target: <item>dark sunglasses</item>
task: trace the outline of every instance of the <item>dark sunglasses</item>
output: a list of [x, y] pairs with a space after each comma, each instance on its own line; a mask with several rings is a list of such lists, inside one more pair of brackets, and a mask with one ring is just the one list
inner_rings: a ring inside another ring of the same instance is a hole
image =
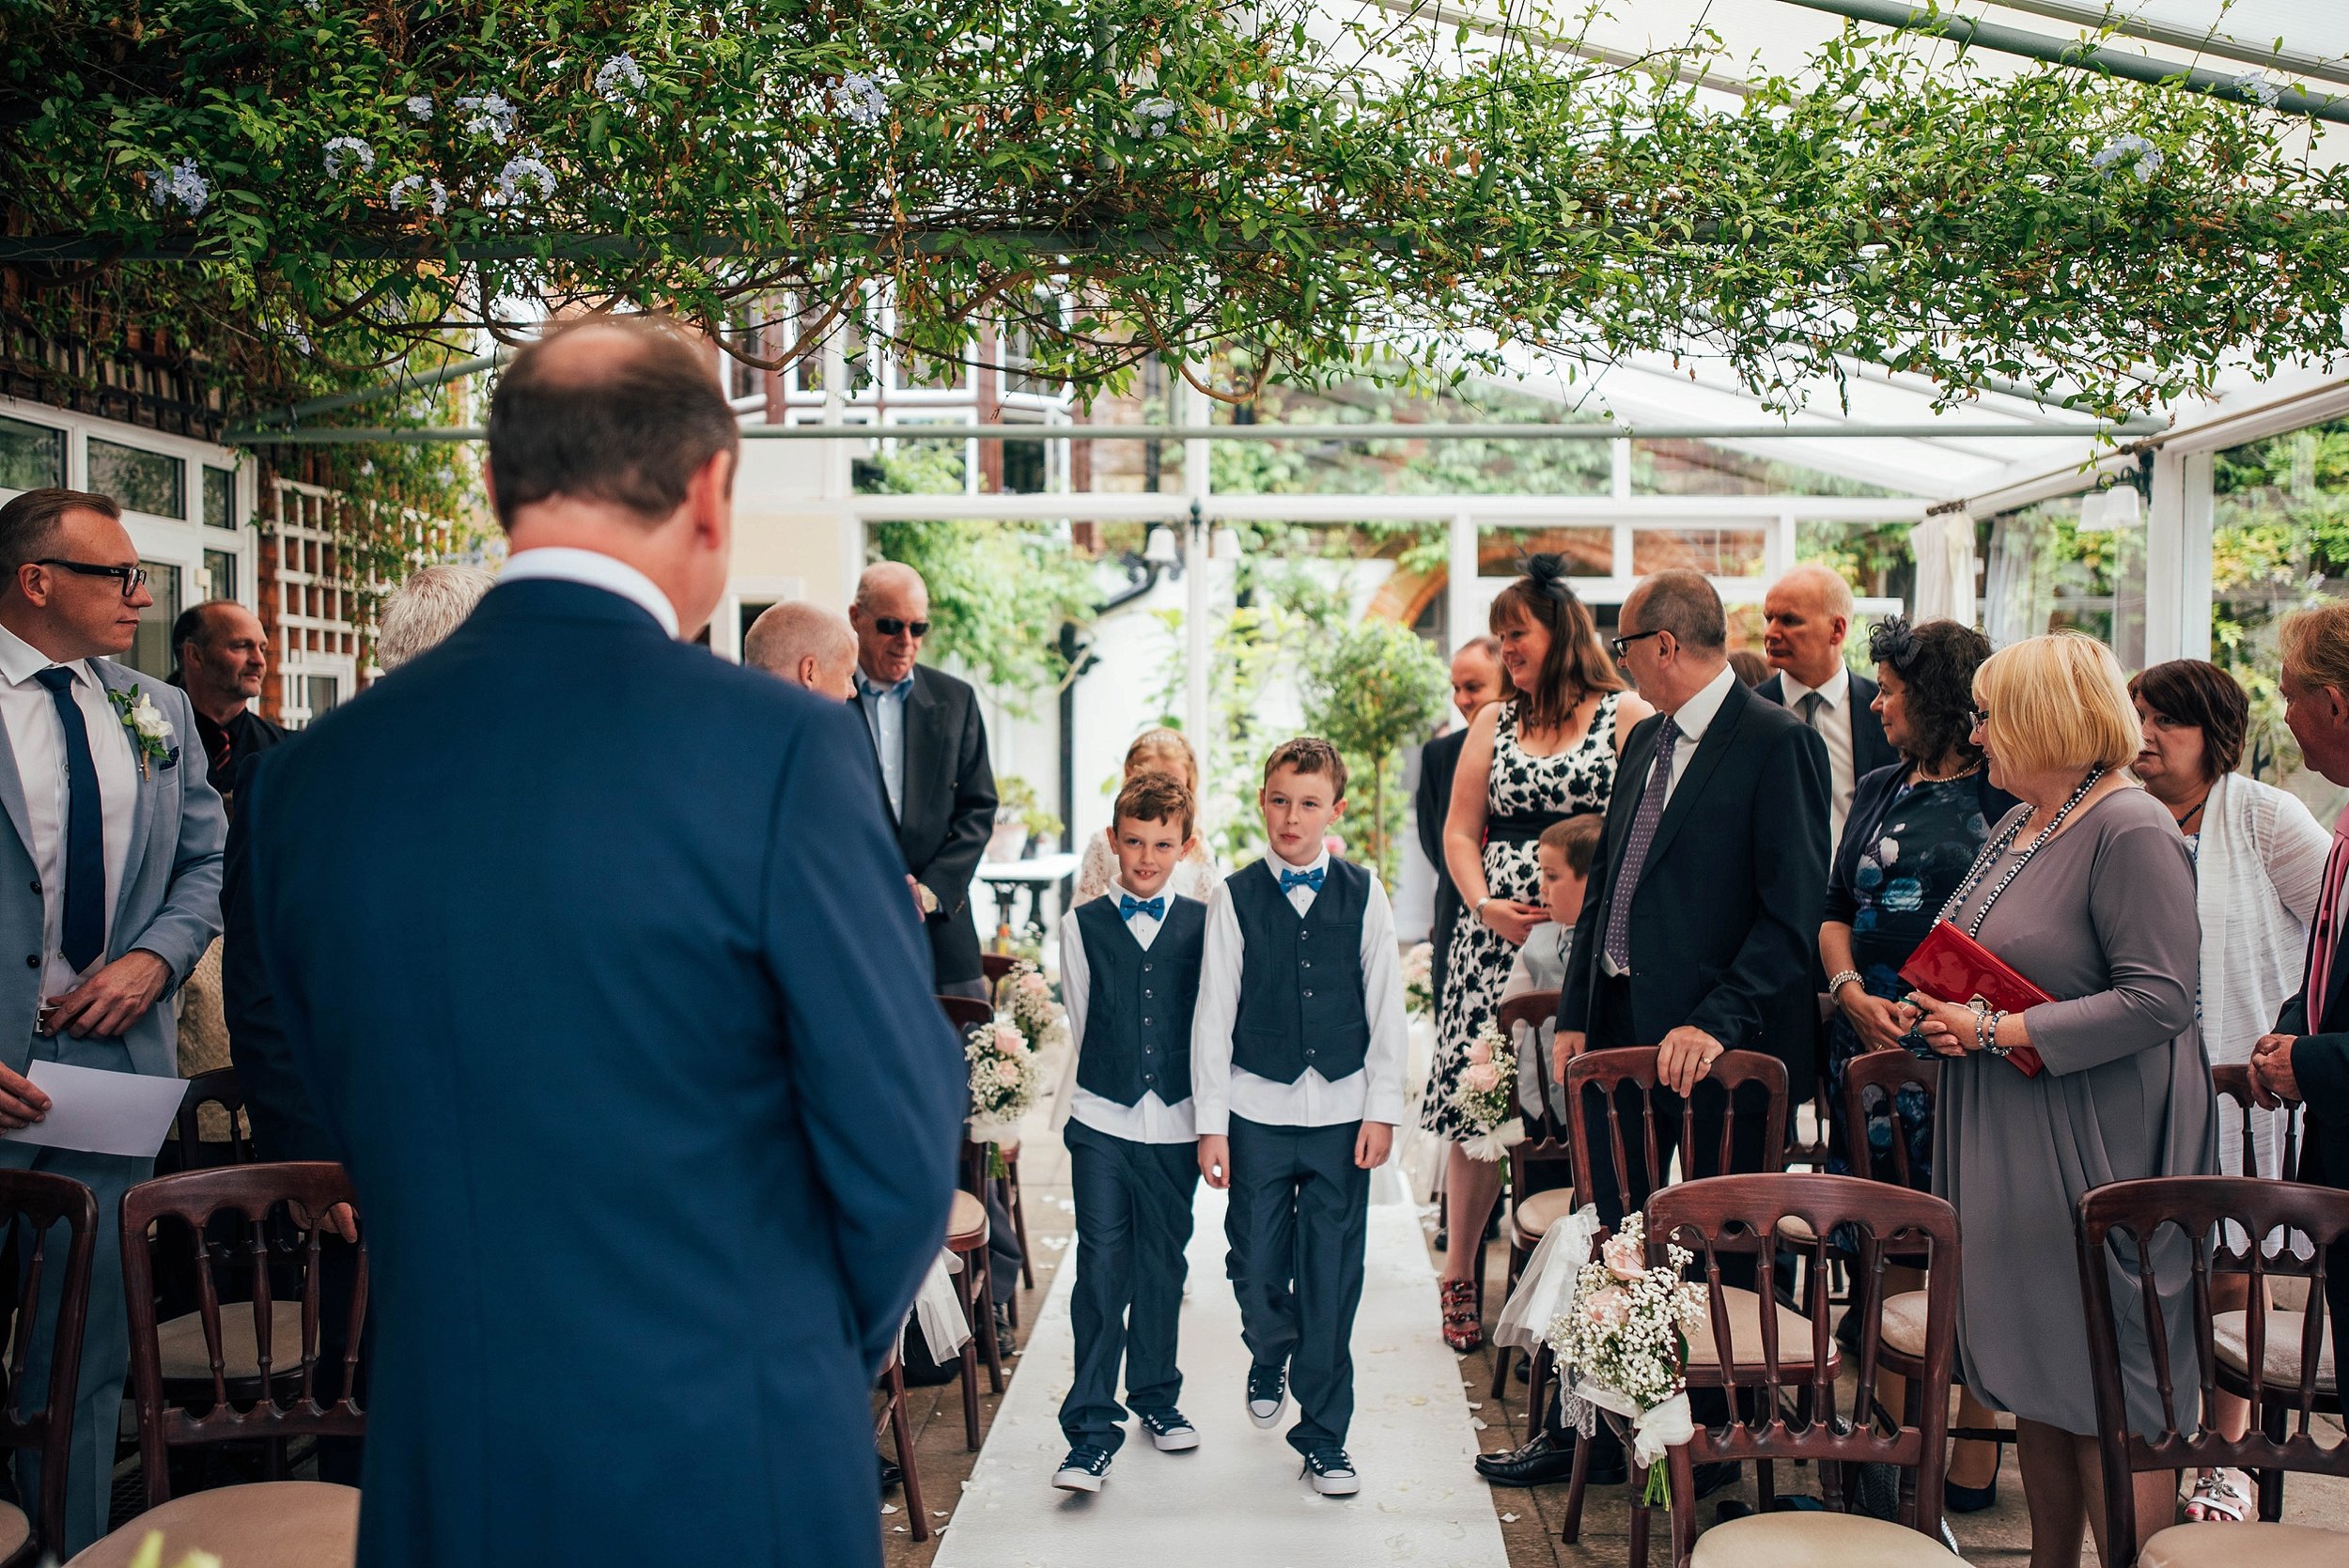
[[879, 632], [887, 637], [894, 637], [909, 632], [917, 640], [926, 637], [932, 625], [928, 620], [914, 620], [910, 622], [896, 617], [880, 616], [874, 619], [874, 626]]
[[33, 564], [61, 568], [86, 577], [107, 577], [118, 580], [122, 598], [128, 600], [148, 581], [148, 573], [144, 567], [93, 564], [57, 558], [42, 558]]
[[1613, 637], [1610, 641], [1615, 658], [1620, 660], [1626, 658], [1631, 644], [1644, 639], [1660, 635], [1666, 629], [1659, 628], [1638, 633]]

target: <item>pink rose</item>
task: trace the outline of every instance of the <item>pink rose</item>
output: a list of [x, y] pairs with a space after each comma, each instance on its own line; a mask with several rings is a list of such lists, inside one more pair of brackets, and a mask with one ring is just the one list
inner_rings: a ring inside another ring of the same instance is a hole
[[1007, 1087], [1016, 1086], [1019, 1081], [1022, 1070], [1019, 1063], [1006, 1060], [998, 1063], [996, 1071], [998, 1081]]
[[1466, 1055], [1469, 1063], [1481, 1065], [1490, 1063], [1492, 1054], [1489, 1044], [1481, 1038], [1472, 1042], [1468, 1048]]
[[998, 1025], [995, 1031], [995, 1047], [999, 1055], [1008, 1058], [1018, 1058], [1025, 1053], [1024, 1038], [1017, 1028], [1009, 1025]]
[[1610, 1286], [1586, 1298], [1583, 1309], [1586, 1321], [1594, 1325], [1603, 1326], [1617, 1322], [1620, 1317], [1624, 1294], [1619, 1287]]
[[1618, 1279], [1628, 1281], [1642, 1279], [1646, 1271], [1643, 1250], [1638, 1241], [1628, 1236], [1617, 1235], [1604, 1245], [1602, 1255], [1606, 1267]]
[[1481, 1094], [1488, 1094], [1497, 1089], [1501, 1082], [1501, 1070], [1497, 1064], [1487, 1061], [1468, 1066], [1464, 1076], [1472, 1089]]
[[1031, 971], [1022, 976], [1019, 983], [1021, 990], [1032, 996], [1041, 996], [1049, 993], [1049, 983], [1040, 972]]

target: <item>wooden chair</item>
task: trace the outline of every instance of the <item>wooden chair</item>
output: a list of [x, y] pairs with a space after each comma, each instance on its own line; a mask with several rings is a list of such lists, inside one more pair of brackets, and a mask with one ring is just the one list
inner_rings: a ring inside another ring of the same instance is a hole
[[[1659, 1131], [1658, 1049], [1651, 1047], [1588, 1051], [1568, 1063], [1564, 1084], [1575, 1191], [1589, 1203], [1601, 1191], [1594, 1177], [1592, 1110], [1595, 1101], [1604, 1117], [1606, 1143], [1625, 1213], [1641, 1208], [1665, 1183], [1667, 1162]], [[1741, 1130], [1759, 1123], [1759, 1148], [1773, 1161], [1783, 1156], [1788, 1108], [1788, 1079], [1782, 1063], [1761, 1053], [1738, 1050], [1723, 1052], [1689, 1098], [1680, 1101], [1676, 1148], [1684, 1162], [1696, 1151], [1696, 1108], [1700, 1099], [1720, 1108], [1719, 1144], [1711, 1153], [1718, 1169], [1729, 1167]], [[1591, 1446], [1577, 1444], [1562, 1537], [1568, 1545], [1578, 1542]], [[1640, 1126], [1637, 1145], [1644, 1158], [1633, 1172], [1624, 1128], [1626, 1098], [1634, 1103]], [[1766, 1459], [1757, 1470], [1766, 1507], [1771, 1496], [1771, 1472]], [[1757, 1296], [1752, 1314], [1760, 1316]]]
[[992, 1022], [996, 1012], [990, 1002], [972, 998], [947, 996], [939, 996], [934, 999], [957, 1034], [965, 1034], [971, 1029], [987, 1025]]
[[[182, 1103], [174, 1119], [175, 1141], [165, 1144], [166, 1150], [177, 1149], [180, 1169], [206, 1169], [226, 1164], [249, 1164], [257, 1160], [243, 1095], [234, 1068], [219, 1068], [195, 1075], [187, 1079]], [[230, 1135], [226, 1141], [209, 1140], [202, 1137], [202, 1110], [208, 1106], [217, 1107], [225, 1113]]]
[[[2329, 1352], [2324, 1287], [2326, 1250], [2349, 1239], [2349, 1193], [2297, 1183], [2223, 1176], [2141, 1179], [2110, 1184], [2083, 1194], [2075, 1219], [2105, 1485], [2107, 1562], [2112, 1568], [2196, 1568], [2206, 1563], [2349, 1561], [2349, 1535], [2277, 1522], [2265, 1514], [2269, 1479], [2295, 1469], [2349, 1478], [2349, 1439], [2322, 1445], [2310, 1430], [2317, 1412], [2340, 1413], [2338, 1370]], [[2115, 1306], [2122, 1297], [2156, 1346], [2166, 1343], [2160, 1278], [2147, 1255], [2168, 1243], [2188, 1258], [2196, 1387], [2181, 1390], [2168, 1355], [2153, 1356], [2162, 1430], [2150, 1438], [2131, 1430], [2123, 1391]], [[2132, 1482], [2137, 1471], [2241, 1467], [2262, 1476], [2263, 1517], [2260, 1521], [2182, 1523], [2139, 1541]], [[2250, 1286], [2246, 1312], [2213, 1313], [2211, 1277], [2222, 1265], [2211, 1256], [2230, 1225], [2249, 1237], [2304, 1236], [2315, 1246], [2314, 1286], [2304, 1313], [2269, 1309], [2264, 1285], [2275, 1240], [2243, 1250]], [[2250, 1401], [2250, 1421], [2242, 1439], [2227, 1439], [2202, 1415], [2221, 1390]]]
[[1011, 973], [1021, 960], [1016, 955], [1007, 954], [983, 953], [981, 956], [983, 975], [991, 988]]
[[984, 1203], [971, 1191], [957, 1191], [943, 1245], [961, 1264], [956, 1281], [972, 1337], [961, 1347], [960, 1363], [967, 1445], [974, 1452], [980, 1446], [979, 1398], [976, 1381], [978, 1358], [982, 1348], [987, 1358], [992, 1392], [1003, 1392], [1003, 1376], [994, 1321], [994, 1300], [988, 1257], [989, 1228]]
[[[183, 1172], [136, 1185], [121, 1202], [122, 1254], [147, 1511], [74, 1558], [77, 1568], [120, 1568], [131, 1561], [148, 1533], [161, 1529], [174, 1553], [201, 1548], [230, 1561], [299, 1560], [322, 1564], [348, 1562], [355, 1556], [358, 1492], [338, 1484], [277, 1479], [285, 1441], [294, 1436], [359, 1437], [366, 1422], [356, 1390], [367, 1289], [366, 1250], [359, 1248], [339, 1362], [325, 1358], [322, 1246], [326, 1212], [354, 1196], [341, 1166], [322, 1162], [249, 1165]], [[149, 1235], [176, 1224], [204, 1235], [219, 1217], [232, 1217], [242, 1234], [252, 1300], [222, 1301], [210, 1265], [199, 1273], [201, 1305], [191, 1325], [157, 1323]], [[272, 1479], [172, 1497], [168, 1455], [173, 1449], [257, 1438], [270, 1446]], [[280, 1237], [291, 1234], [302, 1277], [299, 1301], [279, 1303], [271, 1289]], [[175, 1361], [203, 1367], [203, 1393], [192, 1402], [177, 1391], [194, 1378], [172, 1376]]]
[[906, 1389], [899, 1346], [893, 1345], [878, 1383], [884, 1395], [882, 1411], [876, 1421], [874, 1436], [877, 1443], [883, 1433], [889, 1433], [901, 1474], [900, 1485], [909, 1517], [910, 1540], [919, 1544], [931, 1536], [920, 1484], [914, 1445], [906, 1410]]
[[[1706, 1289], [1706, 1322], [1691, 1336], [1686, 1374], [1691, 1389], [1716, 1388], [1730, 1397], [1724, 1424], [1699, 1423], [1690, 1441], [1669, 1452], [1674, 1568], [1728, 1568], [1757, 1561], [1864, 1562], [1885, 1568], [1936, 1568], [1952, 1560], [1940, 1538], [1947, 1410], [1953, 1358], [1959, 1244], [1955, 1212], [1937, 1197], [1845, 1176], [1786, 1172], [1694, 1180], [1657, 1192], [1645, 1205], [1650, 1264], [1663, 1264], [1672, 1244], [1688, 1249]], [[1885, 1299], [1879, 1280], [1888, 1259], [1923, 1255], [1929, 1262], [1924, 1357], [1907, 1410], [1897, 1422], [1881, 1410], [1873, 1394], [1883, 1338], [1882, 1315], [1869, 1312], [1860, 1327], [1849, 1408], [1841, 1399], [1842, 1350], [1831, 1329], [1828, 1279], [1814, 1270], [1802, 1312], [1757, 1310], [1758, 1298], [1722, 1282], [1722, 1256], [1760, 1255], [1760, 1278], [1767, 1281], [1790, 1217], [1817, 1235], [1846, 1234], [1859, 1274], [1879, 1283], [1853, 1294], [1872, 1303]], [[1759, 1513], [1697, 1534], [1696, 1463], [1754, 1461], [1761, 1471], [1778, 1460], [1813, 1461], [1819, 1468], [1828, 1513]], [[1899, 1524], [1843, 1512], [1843, 1470], [1862, 1464], [1890, 1464], [1902, 1468]], [[1636, 1493], [1631, 1529], [1633, 1568], [1643, 1564], [1647, 1528]]]
[[[1573, 1211], [1572, 1156], [1563, 1130], [1553, 1113], [1548, 1090], [1551, 1076], [1545, 1057], [1540, 1077], [1545, 1088], [1540, 1111], [1526, 1117], [1527, 1140], [1509, 1150], [1510, 1200], [1501, 1232], [1510, 1250], [1502, 1300], [1517, 1289], [1527, 1264], [1551, 1225]], [[1522, 1022], [1533, 1031], [1536, 1053], [1545, 1051], [1539, 1037], [1540, 1023], [1555, 1017], [1560, 996], [1555, 990], [1524, 994], [1502, 1003], [1496, 1018], [1502, 1036], [1515, 1040], [1515, 1027]], [[1499, 1399], [1505, 1393], [1509, 1366], [1509, 1347], [1493, 1345], [1494, 1374], [1488, 1397]], [[1545, 1352], [1537, 1352], [1529, 1407], [1532, 1421], [1538, 1425], [1542, 1388], [1537, 1376], [1547, 1364]], [[1534, 1189], [1540, 1176], [1563, 1177], [1563, 1184]], [[1483, 1313], [1483, 1268], [1478, 1271], [1480, 1317]]]
[[[15, 1262], [15, 1330], [8, 1349], [8, 1391], [12, 1397], [0, 1402], [0, 1449], [37, 1451], [40, 1461], [40, 1493], [30, 1518], [21, 1508], [0, 1501], [0, 1568], [19, 1568], [54, 1557], [63, 1541], [73, 1417], [86, 1327], [98, 1215], [91, 1189], [63, 1175], [19, 1170], [0, 1170], [0, 1236], [12, 1248], [24, 1244]], [[28, 1347], [44, 1327], [52, 1338], [46, 1389], [28, 1382], [25, 1371]], [[56, 1310], [46, 1317], [39, 1311], [45, 1280], [54, 1275], [58, 1284]], [[39, 1408], [31, 1405], [35, 1395], [46, 1395]]]
[[[1019, 1180], [1019, 1150], [1016, 1144], [1002, 1148], [1003, 1174], [998, 1177], [981, 1173], [974, 1177], [966, 1172], [966, 1188], [983, 1196], [988, 1181], [994, 1184], [997, 1196], [1012, 1222], [1012, 1231], [1020, 1250], [1022, 1281], [1026, 1288], [1034, 1290], [1036, 1284], [1024, 1220], [1024, 1203]], [[935, 999], [959, 1035], [992, 1022], [996, 1015], [991, 1004], [968, 998], [940, 996]], [[1019, 1304], [1016, 1296], [1005, 1307], [1013, 1327], [1019, 1327]]]

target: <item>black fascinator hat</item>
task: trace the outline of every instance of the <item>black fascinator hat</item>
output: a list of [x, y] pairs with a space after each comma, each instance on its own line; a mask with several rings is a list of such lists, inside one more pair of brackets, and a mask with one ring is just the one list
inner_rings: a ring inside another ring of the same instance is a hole
[[1560, 604], [1573, 602], [1574, 596], [1566, 579], [1564, 564], [1561, 556], [1550, 551], [1527, 556], [1522, 563], [1524, 575], [1542, 597]]

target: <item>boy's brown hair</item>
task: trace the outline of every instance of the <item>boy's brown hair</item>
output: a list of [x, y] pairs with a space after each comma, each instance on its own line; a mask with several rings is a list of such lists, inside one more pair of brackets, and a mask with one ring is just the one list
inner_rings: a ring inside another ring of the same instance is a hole
[[1539, 836], [1538, 844], [1560, 852], [1569, 872], [1578, 877], [1588, 877], [1600, 840], [1604, 822], [1603, 815], [1596, 813], [1585, 813], [1566, 817], [1547, 827]]
[[1264, 782], [1268, 784], [1274, 773], [1284, 767], [1302, 774], [1326, 774], [1332, 780], [1333, 800], [1344, 800], [1347, 779], [1346, 767], [1334, 745], [1322, 737], [1303, 735], [1283, 742], [1268, 757], [1264, 770]]
[[1113, 807], [1112, 828], [1128, 818], [1141, 822], [1180, 823], [1185, 843], [1195, 835], [1195, 800], [1190, 789], [1179, 780], [1165, 772], [1143, 772], [1126, 783], [1117, 795]]

